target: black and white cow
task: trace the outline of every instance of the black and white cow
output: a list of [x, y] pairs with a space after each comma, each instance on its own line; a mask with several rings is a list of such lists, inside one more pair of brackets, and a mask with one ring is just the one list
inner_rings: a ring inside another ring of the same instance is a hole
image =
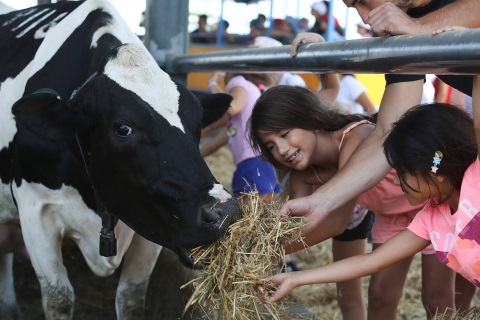
[[[199, 152], [198, 145], [202, 119], [202, 107], [197, 97], [162, 71], [137, 37], [129, 30], [109, 1], [89, 0], [57, 3], [9, 13], [0, 17], [0, 223], [19, 221], [30, 257], [41, 286], [43, 306], [47, 319], [69, 319], [73, 315], [74, 293], [62, 263], [61, 244], [64, 237], [72, 238], [78, 245], [92, 271], [99, 276], [111, 275], [123, 259], [123, 267], [117, 294], [116, 309], [119, 318], [137, 318], [143, 303], [149, 277], [162, 246], [173, 249], [187, 265], [192, 263], [189, 253], [191, 248], [216, 240], [241, 213], [239, 205], [214, 178]], [[98, 252], [99, 236], [102, 225], [101, 212], [108, 212], [119, 219], [114, 229], [118, 240], [116, 257], [101, 257]], [[11, 279], [0, 283], [0, 312], [2, 320], [14, 316], [17, 307]], [[204, 110], [227, 107], [232, 97], [225, 95], [209, 95], [201, 99]], [[11, 255], [2, 257], [0, 270], [11, 270], [12, 259]], [[0, 279], [9, 278], [0, 274]]]

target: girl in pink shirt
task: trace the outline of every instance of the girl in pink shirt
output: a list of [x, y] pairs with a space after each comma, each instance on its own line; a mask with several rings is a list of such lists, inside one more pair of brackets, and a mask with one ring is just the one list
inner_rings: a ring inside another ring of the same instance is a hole
[[[257, 101], [253, 109], [250, 121], [250, 138], [254, 150], [277, 168], [285, 168], [290, 170], [290, 180], [287, 190], [291, 199], [310, 195], [315, 188], [329, 180], [348, 160], [357, 147], [375, 128], [368, 115], [345, 115], [329, 108], [327, 103], [319, 99], [307, 89], [298, 87], [276, 86], [266, 91]], [[375, 221], [372, 231], [374, 251], [381, 247], [383, 243], [406, 228], [423, 205], [410, 206], [400, 187], [392, 182], [395, 175], [393, 171], [380, 182], [357, 199], [353, 199], [341, 209], [351, 213], [357, 203], [375, 213]], [[388, 268], [374, 274], [371, 279], [369, 288], [368, 317], [372, 319], [395, 319], [397, 307], [409, 268], [414, 254], [405, 257]], [[333, 236], [332, 247], [335, 261], [366, 252], [366, 240], [369, 224], [362, 222], [361, 210], [357, 210], [354, 219], [359, 217], [358, 225], [345, 230], [350, 221], [333, 221], [329, 218], [313, 232], [305, 235], [305, 242], [309, 245], [316, 244]], [[432, 308], [429, 312], [434, 313], [437, 308], [443, 311], [454, 306], [453, 299], [454, 272], [438, 262], [432, 249], [422, 255], [422, 280], [425, 305]], [[343, 319], [365, 319], [367, 315], [363, 298], [361, 278], [349, 281], [337, 282], [337, 297], [342, 313]], [[303, 248], [303, 244], [294, 244], [286, 250], [295, 251]], [[344, 217], [349, 215], [333, 214], [328, 217]]]
[[480, 77], [475, 75], [473, 83], [473, 121], [467, 113], [451, 105], [437, 104], [422, 105], [413, 108], [402, 116], [393, 126], [384, 143], [384, 152], [390, 164], [398, 172], [395, 181], [402, 189], [411, 205], [424, 204], [424, 208], [417, 214], [408, 228], [387, 241], [371, 253], [352, 257], [315, 269], [276, 275], [270, 279], [279, 286], [276, 292], [265, 292], [261, 299], [272, 302], [282, 299], [293, 289], [301, 285], [345, 281], [378, 272], [418, 252], [432, 244], [437, 257], [440, 262], [461, 275], [480, 288], [480, 163], [479, 159], [480, 129]]

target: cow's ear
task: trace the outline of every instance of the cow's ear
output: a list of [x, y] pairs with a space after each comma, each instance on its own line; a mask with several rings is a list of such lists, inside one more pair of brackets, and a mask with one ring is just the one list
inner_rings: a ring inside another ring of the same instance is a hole
[[80, 130], [80, 126], [82, 117], [80, 112], [71, 107], [68, 102], [62, 99], [58, 93], [50, 89], [42, 89], [22, 98], [15, 103], [11, 109], [16, 121], [37, 135], [44, 138], [52, 140], [62, 140], [71, 138], [76, 133]]
[[200, 101], [203, 108], [203, 112], [202, 129], [209, 125], [221, 118], [225, 113], [230, 106], [230, 104], [233, 99], [231, 95], [224, 93], [213, 94], [197, 91], [192, 91], [195, 95]]

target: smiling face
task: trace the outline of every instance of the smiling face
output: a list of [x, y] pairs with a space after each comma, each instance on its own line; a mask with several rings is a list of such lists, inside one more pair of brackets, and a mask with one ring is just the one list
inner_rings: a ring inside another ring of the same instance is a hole
[[259, 132], [262, 142], [267, 149], [278, 163], [284, 166], [292, 168], [299, 171], [304, 169], [313, 164], [314, 156], [317, 152], [317, 143], [318, 141], [316, 132], [297, 128], [292, 129], [286, 129], [275, 133], [262, 131]]

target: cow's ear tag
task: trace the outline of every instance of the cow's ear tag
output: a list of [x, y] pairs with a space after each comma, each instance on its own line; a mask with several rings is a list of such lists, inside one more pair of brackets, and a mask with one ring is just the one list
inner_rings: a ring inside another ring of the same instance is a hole
[[117, 247], [116, 240], [114, 232], [114, 227], [116, 223], [116, 218], [111, 214], [105, 211], [102, 215], [102, 228], [100, 233], [99, 252], [101, 256], [109, 257], [117, 255]]

